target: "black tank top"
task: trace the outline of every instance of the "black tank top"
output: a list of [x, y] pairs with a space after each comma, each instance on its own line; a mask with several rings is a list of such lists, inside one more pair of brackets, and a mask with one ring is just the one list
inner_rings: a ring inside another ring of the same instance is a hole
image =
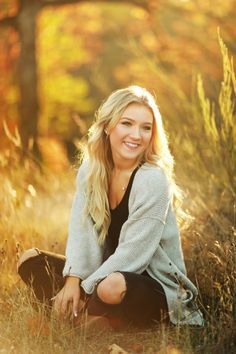
[[134, 177], [136, 173], [140, 166], [138, 166], [132, 173], [126, 190], [124, 195], [121, 201], [117, 206], [115, 209], [110, 209], [111, 217], [111, 221], [105, 241], [103, 258], [103, 262], [108, 259], [110, 255], [112, 255], [115, 251], [118, 245], [120, 233], [122, 226], [124, 223], [128, 218], [129, 212], [128, 207], [129, 197]]

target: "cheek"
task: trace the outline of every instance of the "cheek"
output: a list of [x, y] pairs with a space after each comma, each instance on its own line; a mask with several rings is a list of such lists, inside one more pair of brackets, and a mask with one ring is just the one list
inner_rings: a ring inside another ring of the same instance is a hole
[[144, 141], [147, 146], [151, 141], [152, 135], [151, 131], [150, 133], [145, 135], [144, 140]]
[[117, 127], [113, 129], [113, 130], [110, 134], [110, 141], [116, 141], [120, 139], [124, 136], [124, 133], [122, 128], [117, 126]]
[[119, 129], [115, 129], [117, 130], [113, 130], [110, 134], [110, 144], [112, 145], [116, 145], [120, 139], [121, 133], [120, 135]]

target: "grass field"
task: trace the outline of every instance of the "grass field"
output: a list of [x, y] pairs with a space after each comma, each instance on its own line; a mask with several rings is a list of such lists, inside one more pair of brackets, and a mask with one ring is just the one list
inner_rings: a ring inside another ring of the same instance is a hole
[[114, 346], [114, 343], [129, 353], [164, 353], [168, 354], [189, 353], [236, 353], [236, 309], [235, 286], [236, 273], [235, 266], [236, 251], [233, 220], [234, 214], [232, 196], [229, 192], [223, 192], [216, 205], [210, 200], [206, 203], [196, 194], [191, 194], [186, 202], [195, 219], [188, 228], [182, 231], [182, 241], [189, 276], [199, 288], [199, 304], [204, 314], [206, 324], [204, 328], [175, 327], [165, 327], [142, 330], [131, 328], [124, 331], [113, 332], [101, 331], [86, 332], [73, 327], [70, 323], [46, 317], [42, 306], [33, 302], [28, 290], [20, 280], [16, 272], [16, 262], [22, 250], [35, 246], [60, 253], [64, 253], [69, 213], [74, 191], [75, 171], [71, 168], [60, 170], [46, 170], [40, 171], [30, 159], [24, 163], [20, 162], [17, 154], [12, 149], [0, 155], [0, 183], [1, 187], [0, 202], [1, 267], [0, 278], [0, 353], [123, 353]]

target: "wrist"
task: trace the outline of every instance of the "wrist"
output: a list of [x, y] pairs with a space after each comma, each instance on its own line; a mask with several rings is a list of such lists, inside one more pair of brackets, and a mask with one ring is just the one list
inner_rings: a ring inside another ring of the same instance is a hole
[[79, 277], [75, 276], [66, 276], [66, 283], [70, 282], [71, 283], [75, 283], [80, 284], [81, 280]]

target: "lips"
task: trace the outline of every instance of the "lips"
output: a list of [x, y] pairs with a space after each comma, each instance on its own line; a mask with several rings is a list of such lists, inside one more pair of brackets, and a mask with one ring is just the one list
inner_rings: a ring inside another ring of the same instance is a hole
[[140, 144], [128, 142], [124, 142], [125, 146], [128, 147], [128, 148], [133, 150], [139, 147], [140, 145]]

